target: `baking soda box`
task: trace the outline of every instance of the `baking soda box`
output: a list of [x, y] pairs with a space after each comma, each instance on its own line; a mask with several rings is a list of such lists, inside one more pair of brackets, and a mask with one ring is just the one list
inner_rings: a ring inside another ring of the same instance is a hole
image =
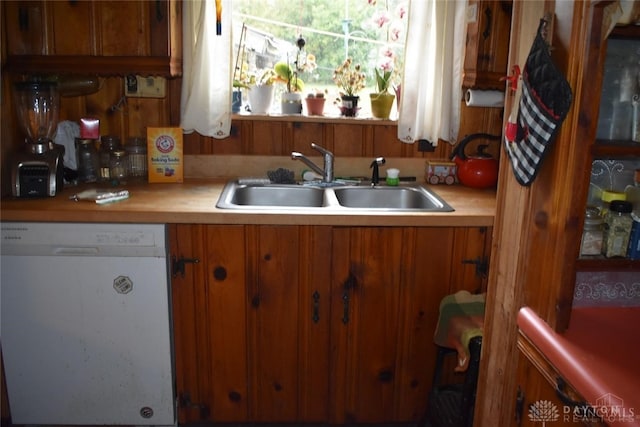
[[184, 165], [183, 148], [183, 134], [181, 128], [161, 127], [155, 128], [147, 127], [148, 163], [148, 182], [155, 183], [183, 182], [183, 169]]

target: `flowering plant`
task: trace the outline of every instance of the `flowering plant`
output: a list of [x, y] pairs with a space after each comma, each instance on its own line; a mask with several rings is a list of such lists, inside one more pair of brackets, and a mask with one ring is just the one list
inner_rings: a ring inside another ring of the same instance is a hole
[[366, 78], [365, 74], [361, 70], [360, 64], [354, 64], [351, 58], [349, 57], [338, 67], [333, 71], [333, 80], [340, 90], [340, 96], [356, 96], [358, 92], [365, 88]]
[[384, 7], [380, 8], [377, 4], [377, 0], [368, 0], [368, 4], [376, 8], [370, 20], [371, 26], [380, 30], [380, 40], [386, 42], [379, 53], [378, 68], [376, 71], [376, 84], [380, 93], [387, 92], [390, 86], [397, 87], [401, 82], [403, 64], [396, 52], [400, 47], [401, 39], [405, 37], [406, 31], [406, 24], [407, 8], [404, 2], [399, 2], [392, 13], [389, 9], [389, 0], [384, 0]]
[[292, 67], [288, 62], [288, 56], [286, 61], [280, 61], [274, 65], [274, 71], [277, 76], [276, 80], [286, 84], [288, 92], [296, 92], [304, 90], [304, 82], [299, 76], [300, 73], [305, 72], [311, 72], [317, 68], [316, 59], [313, 54], [304, 54], [304, 48], [306, 41], [302, 36], [299, 36], [296, 42], [298, 49], [296, 53], [295, 60]]
[[276, 81], [277, 77], [276, 72], [270, 68], [251, 74], [249, 78], [249, 84], [252, 86], [256, 86], [271, 85]]

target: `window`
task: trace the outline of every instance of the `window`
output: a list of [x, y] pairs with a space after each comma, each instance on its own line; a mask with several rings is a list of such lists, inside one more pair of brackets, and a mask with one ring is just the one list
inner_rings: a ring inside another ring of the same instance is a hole
[[[305, 51], [315, 50], [315, 72], [304, 76], [311, 84], [307, 89], [324, 84], [329, 96], [337, 95], [337, 88], [327, 81], [327, 72], [340, 65], [327, 58], [339, 51], [337, 58], [344, 58], [345, 52], [362, 62], [363, 70], [369, 73], [368, 83], [373, 86], [371, 70], [377, 56], [388, 46], [409, 52], [399, 63], [402, 70], [402, 93], [397, 125], [399, 140], [408, 143], [424, 139], [436, 144], [439, 140], [452, 141], [456, 140], [460, 119], [461, 73], [464, 51], [466, 0], [405, 0], [410, 6], [410, 18], [406, 15], [406, 33], [404, 50], [393, 39], [391, 20], [373, 21], [363, 17], [372, 16], [382, 5], [387, 13], [397, 11], [401, 4], [386, 0], [292, 0], [280, 2], [276, 0], [258, 0], [253, 5], [252, 13], [237, 12], [238, 23], [243, 23], [251, 18], [262, 23], [279, 23], [273, 30], [255, 30], [270, 39], [265, 49], [267, 53], [282, 54], [278, 47], [283, 43], [285, 60], [292, 57], [290, 37], [312, 33], [304, 47]], [[204, 2], [193, 1], [183, 2], [183, 71], [181, 101], [181, 125], [185, 133], [196, 132], [219, 139], [230, 136], [236, 82], [241, 80], [233, 63], [233, 12], [248, 0], [217, 0]], [[333, 22], [333, 27], [322, 29], [317, 25], [305, 24], [305, 19], [317, 19], [325, 15], [334, 17], [323, 22]], [[297, 11], [293, 23], [286, 23], [281, 18], [289, 8]], [[356, 15], [356, 4], [371, 14]], [[383, 31], [375, 37], [366, 34], [376, 28]], [[321, 42], [318, 34], [328, 36], [326, 48]], [[288, 29], [282, 36], [275, 33], [279, 26]], [[244, 59], [247, 52], [245, 45], [240, 56]], [[249, 73], [252, 62], [248, 61], [245, 72]], [[255, 18], [258, 11], [267, 17]], [[374, 22], [383, 23], [382, 27], [370, 24]], [[370, 104], [367, 99], [362, 105]]]
[[[359, 117], [370, 117], [368, 94], [376, 92], [375, 68], [393, 70], [390, 91], [400, 83], [403, 61], [407, 16], [407, 0], [234, 0], [233, 9], [234, 55], [234, 80], [244, 85], [259, 79], [273, 69], [275, 64], [283, 61], [299, 69], [298, 77], [304, 84], [300, 86], [303, 96], [318, 92], [326, 94], [325, 115], [336, 116], [341, 113], [333, 101], [339, 97], [339, 89], [333, 80], [334, 70], [348, 58], [360, 66], [365, 75], [366, 88], [358, 93], [364, 100], [360, 102]], [[286, 84], [276, 84], [276, 94], [270, 113], [280, 113], [280, 94], [286, 90]], [[246, 90], [241, 112], [250, 111]], [[305, 43], [300, 51], [297, 43], [300, 36]], [[397, 117], [395, 105], [391, 117]]]

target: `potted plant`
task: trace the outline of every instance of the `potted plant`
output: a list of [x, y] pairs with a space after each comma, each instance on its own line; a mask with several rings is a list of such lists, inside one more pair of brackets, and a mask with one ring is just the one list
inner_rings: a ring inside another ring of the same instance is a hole
[[353, 117], [357, 115], [359, 98], [358, 94], [365, 86], [366, 76], [361, 70], [360, 64], [353, 64], [352, 58], [348, 57], [341, 65], [334, 70], [333, 77], [334, 83], [338, 86], [340, 93], [340, 98], [337, 102], [343, 116]]
[[234, 74], [232, 86], [233, 87], [232, 94], [232, 112], [236, 113], [240, 112], [242, 104], [242, 90], [249, 88], [249, 79], [248, 68], [247, 64], [243, 62], [240, 67], [236, 67]]
[[257, 74], [253, 74], [250, 78], [249, 88], [248, 92], [249, 102], [252, 114], [266, 114], [269, 112], [273, 100], [274, 88], [273, 84], [276, 80], [277, 75], [273, 69], [269, 68]]
[[316, 115], [320, 116], [323, 115], [325, 100], [325, 93], [320, 91], [316, 91], [314, 92], [310, 92], [305, 99], [307, 107], [307, 115]]
[[286, 92], [282, 93], [281, 102], [281, 112], [284, 114], [302, 114], [302, 97], [300, 92], [304, 89], [304, 81], [298, 77], [298, 73], [286, 62], [282, 61], [274, 64], [274, 71], [276, 75], [276, 80], [285, 84], [286, 86]]
[[[405, 3], [398, 4], [394, 11], [390, 10], [388, 2], [379, 3], [375, 1], [368, 1], [369, 5], [374, 9], [370, 19], [373, 26], [378, 28], [378, 39], [382, 44], [379, 54], [379, 66], [380, 70], [376, 70], [376, 83], [378, 87], [378, 94], [388, 94], [391, 87], [399, 106], [401, 91], [401, 85], [403, 65], [402, 55], [398, 55], [398, 42], [406, 37], [407, 15], [408, 11]], [[372, 104], [393, 104], [393, 102], [386, 99], [387, 95], [381, 97], [372, 95], [372, 99], [377, 99], [371, 103], [374, 117], [387, 118], [386, 107], [380, 110]]]
[[393, 71], [389, 68], [380, 67], [375, 69], [377, 92], [370, 94], [371, 105], [371, 109], [373, 117], [383, 119], [388, 119], [392, 108], [395, 97], [395, 95], [389, 92], [389, 88]]
[[277, 80], [286, 84], [286, 92], [282, 94], [281, 105], [283, 114], [302, 114], [302, 98], [301, 93], [304, 89], [304, 81], [300, 78], [299, 74], [306, 71], [313, 71], [317, 66], [315, 56], [311, 54], [306, 55], [304, 52], [305, 40], [302, 36], [298, 36], [296, 43], [297, 49], [292, 67], [288, 60], [275, 63], [274, 70]]
[[232, 113], [236, 113], [240, 112], [242, 104], [242, 89], [247, 88], [247, 84], [239, 80], [233, 80], [232, 101]]

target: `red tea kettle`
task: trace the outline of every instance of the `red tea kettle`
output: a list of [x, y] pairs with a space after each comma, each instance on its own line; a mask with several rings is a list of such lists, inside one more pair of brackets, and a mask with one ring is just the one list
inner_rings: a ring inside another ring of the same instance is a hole
[[471, 134], [462, 139], [454, 149], [451, 155], [451, 159], [456, 163], [458, 180], [464, 185], [469, 187], [482, 189], [494, 187], [497, 183], [498, 175], [498, 162], [489, 154], [484, 152], [488, 145], [479, 145], [475, 154], [468, 157], [465, 153], [465, 148], [467, 144], [473, 140], [478, 139], [500, 140], [502, 136], [483, 133]]

